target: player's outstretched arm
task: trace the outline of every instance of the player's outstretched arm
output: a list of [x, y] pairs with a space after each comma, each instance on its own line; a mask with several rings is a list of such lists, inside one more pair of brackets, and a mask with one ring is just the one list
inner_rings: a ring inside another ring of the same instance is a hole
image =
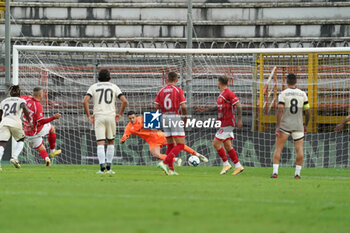
[[88, 104], [89, 106], [89, 102], [91, 98], [91, 96], [87, 95], [84, 97], [83, 104], [84, 111], [86, 115], [92, 124], [94, 124], [94, 120], [92, 115], [90, 113], [89, 108]]
[[60, 119], [61, 118], [61, 114], [59, 113], [55, 113], [54, 116], [55, 119]]
[[350, 115], [348, 116], [347, 116], [343, 122], [339, 124], [335, 127], [335, 131], [339, 131], [342, 130], [346, 123], [350, 121]]
[[54, 113], [54, 116], [47, 118], [42, 118], [37, 121], [37, 126], [39, 127], [48, 123], [57, 119], [60, 119], [61, 118], [61, 114], [60, 113], [56, 113], [55, 115]]
[[128, 126], [127, 126], [124, 131], [124, 133], [120, 141], [121, 144], [125, 143], [126, 140], [130, 137], [131, 133]]
[[118, 122], [119, 121], [121, 117], [124, 112], [125, 109], [128, 104], [128, 102], [125, 96], [123, 94], [121, 97], [120, 95], [120, 100], [122, 103], [119, 113], [116, 116], [116, 122]]
[[238, 116], [237, 123], [237, 127], [239, 130], [243, 128], [242, 117], [242, 107], [239, 101], [238, 103], [236, 103], [237, 114]]

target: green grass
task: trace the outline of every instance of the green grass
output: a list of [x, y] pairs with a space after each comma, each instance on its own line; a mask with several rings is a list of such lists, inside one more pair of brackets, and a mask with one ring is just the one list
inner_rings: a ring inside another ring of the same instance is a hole
[[220, 167], [181, 167], [177, 169], [181, 176], [165, 176], [157, 167], [145, 166], [122, 166], [114, 167], [118, 174], [112, 176], [95, 174], [98, 166], [67, 166], [59, 165], [49, 168], [38, 165], [25, 165], [20, 169], [15, 169], [9, 165], [3, 165], [4, 170], [0, 175], [0, 233], [31, 232], [39, 233], [68, 232], [117, 232], [126, 233], [131, 232], [198, 233], [211, 232], [215, 233], [234, 232], [318, 232], [350, 232], [350, 169], [302, 169], [302, 180], [293, 180], [294, 168], [280, 168], [279, 179], [269, 179], [272, 168], [247, 168], [243, 174], [236, 176], [229, 175], [219, 176]]

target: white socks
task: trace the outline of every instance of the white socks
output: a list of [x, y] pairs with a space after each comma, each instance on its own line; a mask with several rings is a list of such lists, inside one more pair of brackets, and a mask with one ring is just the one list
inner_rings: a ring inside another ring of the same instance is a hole
[[302, 166], [296, 165], [295, 174], [296, 175], [300, 176], [300, 173]]
[[[273, 164], [273, 174], [278, 174], [278, 172], [279, 164]], [[295, 175], [299, 175], [300, 177], [300, 173], [302, 166], [296, 165], [295, 174]]]
[[12, 157], [17, 160], [19, 155], [22, 151], [24, 146], [24, 142], [22, 141], [18, 141], [20, 142], [17, 142], [14, 153], [13, 153]]
[[4, 152], [4, 147], [0, 146], [0, 162], [1, 162]]
[[235, 165], [235, 168], [237, 168], [241, 167], [240, 161], [239, 163], [238, 161]]
[[50, 149], [50, 153], [53, 154], [55, 151], [55, 149]]
[[105, 150], [104, 145], [98, 145], [97, 148], [97, 154], [99, 162], [99, 164], [105, 164]]
[[114, 149], [115, 151], [114, 145], [109, 145], [108, 144], [107, 149], [106, 155], [107, 163], [112, 163], [112, 162], [114, 155]]
[[225, 166], [230, 165], [228, 161], [228, 160], [224, 162], [223, 165]]

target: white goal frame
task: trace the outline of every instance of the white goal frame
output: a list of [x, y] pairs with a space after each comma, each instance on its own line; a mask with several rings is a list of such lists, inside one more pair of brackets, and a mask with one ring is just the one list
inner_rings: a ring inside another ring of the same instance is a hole
[[[240, 78], [239, 70], [237, 77], [233, 78], [239, 82], [252, 82], [251, 97], [251, 106], [264, 106], [264, 96], [267, 96], [275, 101], [277, 97], [277, 84], [279, 89], [284, 88], [275, 80], [278, 74], [275, 74], [276, 66], [268, 63], [279, 56], [297, 60], [300, 58], [308, 61], [307, 65], [300, 63], [304, 67], [302, 73], [305, 83], [300, 82], [308, 92], [317, 97], [317, 92], [313, 92], [314, 86], [321, 85], [328, 85], [322, 82], [322, 78], [317, 79], [318, 59], [331, 59], [345, 56], [345, 62], [341, 65], [348, 67], [350, 52], [350, 47], [297, 48], [279, 48], [225, 49], [198, 49], [134, 48], [89, 47], [49, 46], [17, 45], [13, 45], [13, 52], [12, 77], [11, 81], [13, 85], [21, 84], [19, 78], [23, 76], [19, 73], [22, 68], [19, 63], [26, 59], [25, 53], [32, 54], [36, 57], [35, 52], [49, 53], [78, 54], [86, 53], [92, 55], [106, 54], [106, 57], [129, 57], [131, 54], [131, 61], [135, 55], [136, 59], [146, 57], [151, 59], [159, 57], [170, 57], [176, 59], [181, 58], [183, 62], [181, 64], [182, 69], [181, 74], [184, 78], [185, 83], [180, 83], [186, 87], [188, 106], [192, 106], [192, 99], [194, 104], [198, 105], [193, 94], [192, 84], [197, 80], [191, 78], [196, 76], [196, 70], [192, 70], [192, 61], [195, 63], [197, 58], [203, 57], [203, 60], [214, 58], [215, 59], [227, 59], [229, 64], [234, 63], [236, 57], [238, 62], [248, 56], [249, 63], [247, 66], [248, 71], [244, 78]], [[256, 108], [254, 114], [251, 115], [251, 132], [272, 134], [268, 130], [272, 128], [274, 111], [262, 112], [264, 108]], [[266, 106], [271, 109], [273, 103], [268, 98]], [[332, 120], [328, 121], [332, 124], [340, 120], [340, 116], [335, 116], [336, 121]], [[312, 125], [314, 121], [309, 121], [310, 129], [318, 129]], [[45, 65], [44, 59], [34, 64]], [[204, 62], [201, 66], [209, 66], [209, 70], [211, 63]], [[265, 72], [264, 69], [265, 65], [270, 70]], [[299, 63], [293, 63], [292, 66], [298, 66]], [[342, 89], [340, 93], [346, 93], [346, 90]], [[218, 63], [219, 67], [226, 62]], [[350, 161], [345, 161], [350, 167]], [[349, 70], [346, 67], [346, 74], [348, 74]], [[348, 76], [344, 80], [348, 83]], [[308, 131], [315, 134], [317, 131]], [[114, 64], [112, 59], [109, 64]], [[331, 162], [336, 165], [341, 163]], [[309, 146], [313, 151], [313, 145]], [[268, 158], [266, 155], [260, 158]], [[311, 99], [316, 99], [317, 104], [317, 98], [311, 97]], [[166, 67], [170, 69], [167, 62]], [[13, 147], [16, 143], [13, 140]], [[21, 51], [24, 54], [22, 58]], [[265, 95], [265, 86], [267, 91]], [[317, 157], [318, 161], [322, 159]], [[117, 64], [117, 60], [113, 61]], [[329, 124], [319, 121], [324, 124]]]

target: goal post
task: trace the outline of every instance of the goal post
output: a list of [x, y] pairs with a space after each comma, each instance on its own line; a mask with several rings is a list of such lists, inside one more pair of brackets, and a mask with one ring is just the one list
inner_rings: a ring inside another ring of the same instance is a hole
[[[274, 124], [276, 121], [276, 117], [271, 106], [276, 107], [277, 103], [277, 88], [278, 82], [277, 77], [281, 78], [282, 83], [285, 83], [285, 79], [288, 72], [293, 72], [299, 74], [299, 79], [304, 80], [305, 90], [308, 94], [309, 102], [312, 109], [316, 109], [312, 113], [308, 126], [309, 132], [317, 132], [318, 125], [323, 124], [332, 124], [339, 123], [343, 120], [343, 116], [339, 116], [335, 110], [334, 115], [319, 115], [318, 107], [324, 108], [324, 102], [318, 100], [318, 93], [319, 89], [324, 89], [327, 83], [342, 83], [342, 79], [347, 79], [349, 68], [347, 67], [347, 63], [341, 64], [344, 67], [338, 67], [338, 72], [331, 73], [331, 71], [338, 66], [331, 66], [323, 64], [319, 65], [320, 62], [329, 56], [334, 56], [329, 60], [336, 60], [343, 56], [349, 56], [348, 52], [324, 52], [320, 49], [319, 51], [311, 53], [298, 53], [278, 54], [280, 60], [287, 56], [291, 61], [297, 55], [300, 62], [298, 66], [289, 64], [276, 66], [274, 62], [270, 65], [265, 63], [271, 63], [272, 55], [268, 53], [261, 53], [258, 60], [260, 85], [259, 86], [259, 106], [263, 106], [259, 110], [258, 127], [259, 131], [267, 130], [266, 124]], [[340, 107], [345, 104], [338, 99], [331, 103], [334, 107]], [[330, 94], [336, 94], [337, 88], [327, 87]], [[268, 73], [270, 69], [272, 71], [266, 80], [266, 70]], [[347, 89], [343, 89], [345, 95]], [[273, 95], [272, 101], [270, 100], [271, 95]], [[282, 84], [282, 91], [285, 87]], [[320, 77], [321, 81], [318, 81], [318, 77]]]
[[[89, 86], [95, 83], [96, 68], [99, 70], [105, 68], [110, 70], [113, 83], [117, 84], [125, 94], [130, 103], [125, 112], [133, 109], [139, 116], [145, 111], [153, 110], [153, 101], [159, 89], [166, 84], [166, 74], [173, 70], [180, 74], [180, 84], [190, 102], [192, 118], [203, 120], [216, 119], [215, 111], [204, 115], [198, 112], [194, 108], [215, 106], [219, 91], [217, 87], [217, 78], [224, 75], [230, 78], [229, 88], [235, 92], [243, 106], [243, 117], [244, 127], [242, 131], [234, 130], [235, 138], [233, 144], [238, 152], [241, 161], [248, 166], [271, 166], [275, 138], [274, 134], [278, 94], [286, 87], [285, 81], [287, 73], [294, 72], [298, 78], [298, 87], [307, 93], [312, 111], [304, 146], [305, 157], [304, 165], [310, 167], [350, 167], [350, 157], [349, 129], [339, 133], [333, 131], [336, 124], [341, 122], [349, 113], [350, 103], [350, 47], [322, 48], [271, 48], [249, 49], [156, 49], [134, 48], [84, 47], [30, 46], [14, 45], [13, 50], [13, 72], [12, 83], [21, 85], [23, 94], [30, 94], [34, 86], [41, 86], [45, 91], [45, 99], [42, 103], [47, 116], [56, 112], [63, 112], [63, 117], [53, 123], [57, 129], [58, 146], [63, 150], [62, 156], [57, 158], [56, 163], [90, 164], [97, 163], [96, 144], [92, 127], [84, 115], [81, 103], [83, 97]], [[117, 123], [116, 154], [115, 164], [155, 164], [157, 160], [151, 157], [147, 144], [140, 138], [133, 136], [123, 145], [118, 143], [128, 120], [125, 114], [122, 120]], [[217, 128], [186, 128], [186, 143], [200, 153], [207, 155], [210, 160], [208, 165], [219, 165], [221, 162], [211, 144]], [[282, 155], [282, 165], [291, 166], [295, 164], [295, 154], [292, 141], [288, 141]], [[35, 163], [39, 161], [35, 152], [26, 146], [21, 162]], [[186, 159], [188, 155], [183, 152], [179, 155]], [[191, 82], [185, 79], [191, 73]], [[189, 67], [187, 60], [192, 61]]]

